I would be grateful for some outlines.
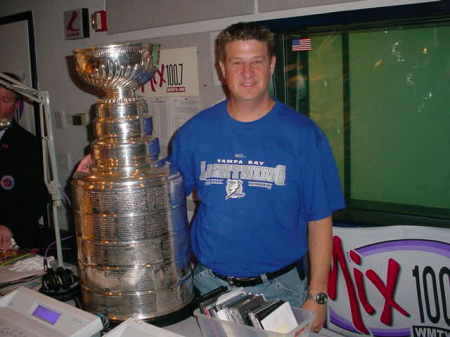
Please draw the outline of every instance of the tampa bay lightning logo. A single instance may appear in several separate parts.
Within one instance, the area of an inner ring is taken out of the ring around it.
[[[243,181],[239,179],[227,179],[226,188],[226,194],[225,199],[227,200],[229,199],[242,198],[246,195],[243,191]]]

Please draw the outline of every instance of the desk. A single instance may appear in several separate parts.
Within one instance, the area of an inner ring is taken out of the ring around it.
[[[19,286],[25,286],[25,287],[37,290],[41,284],[41,276],[45,273],[43,268],[43,264],[41,260],[40,264],[41,268],[40,269],[24,270],[14,270],[14,265],[0,266],[0,295],[4,295],[15,289]],[[25,263],[25,260],[22,260],[16,263]],[[28,259],[34,259],[38,257],[33,257]]]
[[[191,316],[184,320],[172,325],[163,328],[176,333],[182,335],[186,337],[202,337],[202,335],[199,327],[194,317]]]
[[[203,337],[200,330],[195,318],[191,316],[183,320],[174,324],[164,327],[166,329],[177,334],[187,337]],[[321,329],[323,330],[318,334],[314,333],[310,333],[310,337],[342,337],[341,335],[325,329]],[[74,301],[68,301],[67,304],[74,305]],[[3,274],[3,277],[6,281],[7,277],[9,279],[6,274]],[[36,284],[40,285],[40,280],[38,279]],[[11,275],[13,276],[17,276],[19,275]],[[21,276],[25,275],[20,275]]]
[[[176,333],[182,335],[186,337],[203,337],[201,333],[200,329],[194,317],[190,317],[175,324],[163,328]],[[344,337],[337,333],[327,329],[323,328],[319,333],[310,332],[309,337]]]

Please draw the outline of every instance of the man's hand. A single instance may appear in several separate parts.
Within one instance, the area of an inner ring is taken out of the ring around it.
[[[324,326],[326,319],[326,314],[327,306],[324,304],[317,304],[314,300],[310,299],[307,299],[303,305],[303,309],[305,309],[311,311],[315,314],[315,318],[311,324],[311,331],[317,333],[318,333],[323,326]]]
[[[81,160],[77,168],[76,167],[76,172],[89,173],[90,167],[91,166],[93,162],[91,157],[90,154],[88,154]]]
[[[11,242],[12,234],[11,230],[7,227],[3,225],[0,225],[0,249],[2,250],[6,250],[11,248]]]

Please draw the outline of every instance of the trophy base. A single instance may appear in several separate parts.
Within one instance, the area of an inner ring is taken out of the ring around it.
[[[189,304],[178,310],[169,314],[164,315],[152,318],[144,319],[141,320],[145,322],[154,325],[158,327],[164,327],[175,324],[184,320],[192,316],[194,311],[196,307],[196,301],[192,300]],[[110,320],[109,323],[108,328],[104,330],[108,331],[120,325],[124,321],[120,320]]]

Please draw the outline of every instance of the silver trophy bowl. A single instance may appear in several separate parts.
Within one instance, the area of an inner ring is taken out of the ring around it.
[[[104,91],[105,97],[97,101],[95,108],[96,116],[93,122],[94,139],[91,145],[91,156],[93,163],[89,173],[76,173],[72,181],[74,217],[76,226],[81,295],[84,309],[107,317],[113,321],[122,321],[131,317],[156,321],[172,315],[184,318],[188,312],[194,297],[190,261],[190,245],[183,185],[181,175],[171,170],[170,165],[159,165],[154,151],[155,137],[152,133],[152,116],[144,99],[135,96],[135,89],[151,79],[159,63],[159,46],[148,44],[111,45],[74,50],[76,70],[87,83]]]
[[[86,82],[95,87],[108,91],[121,90],[125,88],[133,90],[151,79],[159,62],[159,45],[139,43],[131,43],[129,44],[114,44],[82,49],[75,49],[74,52],[76,71]]]

